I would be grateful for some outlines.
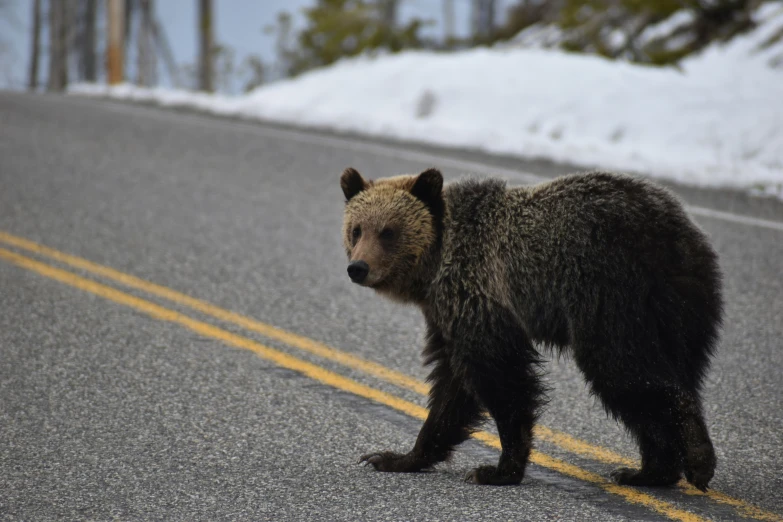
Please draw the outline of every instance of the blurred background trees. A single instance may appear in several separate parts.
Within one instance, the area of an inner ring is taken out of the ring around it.
[[[689,54],[700,50],[715,40],[727,40],[754,27],[752,14],[765,0],[553,0],[542,2],[530,1],[522,2],[511,9],[500,38],[514,38],[522,45],[558,47],[571,51],[593,53],[608,57],[660,65],[673,64]]]
[[[454,36],[454,4],[460,0],[442,0],[444,37],[437,41],[421,33],[432,21],[413,18],[401,27],[396,14],[402,0],[318,0],[315,6],[305,10],[306,25],[295,38],[296,43],[283,49],[281,59],[292,64],[285,72],[291,75],[332,63],[341,58],[369,52],[422,48],[445,50],[506,43],[518,46],[561,48],[568,51],[597,54],[610,58],[659,65],[676,64],[679,60],[716,40],[727,40],[754,27],[752,13],[766,0],[516,0],[500,14],[497,0],[461,0],[470,4],[470,34],[460,39]]]
[[[283,70],[286,75],[295,75],[310,69],[331,64],[342,58],[380,51],[398,52],[404,49],[420,48],[423,42],[419,33],[425,22],[416,18],[401,26],[397,21],[398,0],[319,0],[316,5],[304,11],[306,25],[294,38],[295,44],[287,42],[281,46],[279,59],[285,63]],[[283,42],[290,39],[290,15],[283,15],[278,21],[278,25],[267,29],[277,34]]]
[[[212,92],[234,93],[253,89],[268,81],[294,76],[315,68],[330,65],[343,58],[366,54],[393,53],[408,49],[425,49],[443,52],[488,45],[559,48],[571,52],[596,54],[610,58],[655,65],[675,65],[682,59],[715,41],[725,41],[754,27],[754,10],[767,0],[428,0],[440,4],[439,13],[429,19],[416,14],[417,0],[313,0],[301,11],[279,13],[273,25],[257,29],[274,36],[274,61],[251,52],[239,55],[215,33],[215,5],[228,0],[190,0],[198,13],[191,29],[197,51],[190,63],[177,63],[170,47],[164,23],[156,17],[155,0],[24,0],[23,4],[32,11],[26,84],[29,89],[63,90],[70,81],[131,81],[142,86],[168,85]],[[13,25],[7,7],[12,0],[0,0],[0,24]],[[0,57],[10,52],[0,30]],[[776,42],[783,40],[783,33],[772,38]],[[458,34],[457,26],[470,28]],[[118,43],[109,45],[112,34]]]

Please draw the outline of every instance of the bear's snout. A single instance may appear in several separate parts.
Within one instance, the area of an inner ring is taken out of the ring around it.
[[[362,283],[366,278],[369,272],[369,265],[364,261],[358,260],[350,263],[347,270],[349,276],[353,282],[358,283]]]

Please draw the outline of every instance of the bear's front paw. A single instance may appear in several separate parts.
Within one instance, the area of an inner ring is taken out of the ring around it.
[[[522,474],[518,473],[503,474],[499,472],[497,467],[492,465],[485,465],[470,471],[465,477],[465,482],[483,485],[516,485],[520,483],[522,479]]]
[[[384,472],[416,472],[420,471],[426,467],[421,461],[410,454],[401,454],[390,452],[378,452],[365,455],[360,458],[359,463],[372,465],[376,470]]]

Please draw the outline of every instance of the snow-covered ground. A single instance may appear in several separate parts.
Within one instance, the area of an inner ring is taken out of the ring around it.
[[[783,8],[771,4],[758,12],[761,27],[724,45],[716,45],[682,63],[681,69],[644,67],[593,56],[570,54],[555,50],[508,48],[478,49],[455,53],[409,52],[377,58],[359,57],[288,80],[267,85],[245,95],[234,97],[158,89],[143,89],[128,85],[115,86],[75,85],[70,93],[156,102],[163,106],[185,106],[214,113],[359,132],[379,136],[528,157],[540,157],[592,167],[634,171],[696,185],[744,187],[783,197],[783,68],[770,66],[781,46],[761,51],[758,46],[783,27]]]

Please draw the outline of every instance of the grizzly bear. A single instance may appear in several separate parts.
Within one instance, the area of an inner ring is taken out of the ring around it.
[[[363,456],[360,461],[386,472],[418,472],[447,459],[456,445],[466,440],[488,411],[495,421],[503,448],[497,466],[482,466],[468,473],[465,479],[476,484],[515,485],[522,480],[532,447],[532,429],[544,400],[540,372],[541,357],[536,347],[569,351],[593,392],[609,414],[622,422],[640,446],[641,469],[619,468],[610,475],[616,483],[637,486],[673,485],[682,475],[699,490],[706,490],[717,462],[703,415],[700,392],[722,321],[721,277],[716,255],[703,232],[689,219],[680,203],[669,191],[650,182],[626,175],[595,172],[565,176],[535,186],[508,188],[500,179],[464,180],[444,186],[441,173],[433,168],[418,174],[366,181],[355,169],[346,169],[339,180],[346,199],[343,234],[350,280],[397,301],[416,304],[422,310],[427,327],[425,361],[431,368],[429,412],[412,450],[408,453],[378,452]]]

